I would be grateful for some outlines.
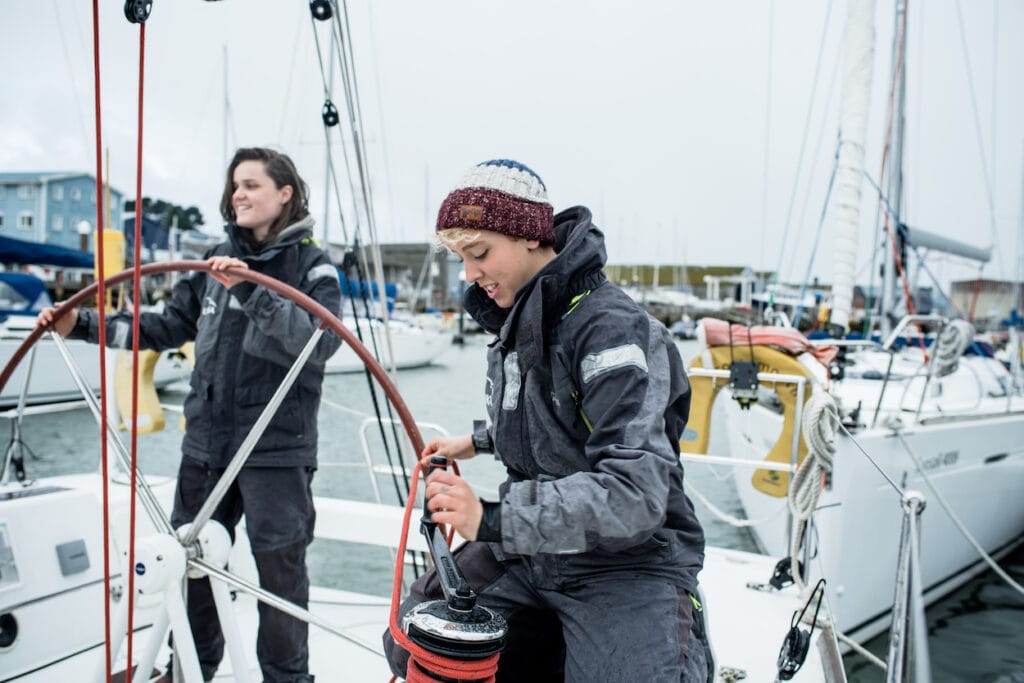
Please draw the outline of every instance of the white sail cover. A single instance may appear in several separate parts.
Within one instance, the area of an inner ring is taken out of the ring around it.
[[[840,137],[837,167],[831,210],[833,225],[833,277],[831,322],[845,330],[849,326],[856,262],[867,125],[874,57],[875,32],[874,28],[875,0],[850,0],[844,34],[843,78],[840,114]]]

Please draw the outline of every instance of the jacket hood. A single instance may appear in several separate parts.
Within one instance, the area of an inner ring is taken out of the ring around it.
[[[241,254],[244,259],[254,261],[268,260],[285,248],[312,237],[315,222],[311,214],[288,226],[270,241],[261,245],[256,245],[251,236],[251,231],[231,223],[225,227],[229,240],[237,253]]]
[[[533,309],[531,317],[541,314],[535,334],[541,333],[540,326],[555,324],[567,307],[572,297],[579,293],[596,287],[604,281],[603,267],[607,258],[603,234],[593,223],[590,210],[581,205],[560,212],[554,216],[555,244],[556,257],[547,264],[516,293],[513,305],[509,310],[501,308],[476,284],[471,285],[464,295],[463,304],[470,316],[490,334],[499,334],[504,339],[508,338],[516,321],[527,308]]]

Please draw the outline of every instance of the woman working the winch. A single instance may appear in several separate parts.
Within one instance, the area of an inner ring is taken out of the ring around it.
[[[318,324],[317,319],[281,295],[232,274],[228,269],[250,269],[273,277],[305,293],[334,313],[341,308],[337,270],[312,237],[313,220],[308,211],[308,189],[288,155],[264,148],[238,149],[228,168],[221,204],[228,239],[207,253],[210,272],[193,272],[176,283],[171,300],[161,313],[143,312],[139,320],[139,348],[170,350],[194,339],[196,360],[184,406],[186,426],[171,522],[177,528],[193,520]],[[310,589],[304,554],[313,537],[315,515],[311,486],[317,463],[317,418],[325,361],[338,349],[341,340],[329,331],[322,338],[213,516],[232,535],[243,514],[262,588],[306,608]],[[308,672],[308,624],[261,603],[257,650],[264,682],[312,682]],[[222,658],[225,643],[207,578],[188,581],[188,613],[204,679],[211,680]],[[60,335],[99,342],[99,321],[97,312],[80,308],[57,321],[54,328]],[[130,312],[107,316],[106,335],[110,347],[132,347],[132,321]],[[38,325],[52,326],[54,309],[48,308],[39,314]],[[171,680],[171,668],[161,680]]]
[[[684,490],[677,445],[688,416],[690,390],[681,359],[666,329],[604,276],[605,242],[584,206],[554,214],[542,180],[526,166],[510,160],[493,160],[472,168],[443,202],[437,218],[437,240],[463,260],[469,288],[463,300],[467,311],[485,330],[498,336],[488,349],[485,400],[491,424],[475,422],[472,435],[436,438],[423,449],[424,467],[432,455],[458,460],[493,452],[509,472],[497,502],[481,502],[464,479],[447,470],[430,474],[425,493],[434,522],[452,525],[468,542],[455,551],[456,560],[483,605],[508,619],[508,643],[498,663],[498,680],[635,681],[707,681],[711,668],[699,601],[694,598],[704,553],[704,534]],[[433,570],[416,581],[400,609],[403,615],[418,603],[442,597]],[[385,644],[393,672],[405,676],[408,654],[385,633]]]

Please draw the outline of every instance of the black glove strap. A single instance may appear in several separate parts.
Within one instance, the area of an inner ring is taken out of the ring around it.
[[[501,503],[489,502],[481,500],[483,508],[483,513],[478,531],[476,540],[486,542],[501,542],[502,538],[501,533]]]
[[[484,453],[493,453],[493,443],[487,428],[486,420],[473,420],[472,443],[477,454]]]

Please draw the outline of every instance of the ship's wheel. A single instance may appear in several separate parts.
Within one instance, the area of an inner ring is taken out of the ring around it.
[[[235,675],[240,682],[246,681],[248,670],[232,608],[229,588],[246,592],[264,603],[344,637],[345,633],[299,607],[226,570],[226,562],[231,543],[226,530],[209,517],[234,479],[251,450],[323,333],[331,330],[355,351],[391,402],[416,453],[423,452],[423,441],[415,421],[389,376],[369,351],[335,314],[304,293],[272,277],[247,269],[228,269],[230,274],[264,287],[293,302],[319,321],[317,329],[302,349],[294,349],[296,359],[220,480],[192,523],[175,531],[168,516],[142,478],[138,478],[138,499],[158,532],[155,536],[139,540],[133,566],[134,590],[139,595],[163,595],[163,607],[148,644],[138,662],[137,677],[151,670],[167,629],[172,630],[184,679],[190,683],[202,679],[181,592],[182,581],[187,573],[190,578],[209,577]],[[0,373],[0,391],[33,346],[48,331],[37,327],[27,337]],[[179,261],[144,265],[139,269],[142,276],[185,271],[211,271],[206,261]],[[54,320],[58,320],[97,294],[99,283],[92,283],[55,309]],[[99,422],[101,413],[98,401],[77,370],[69,362],[69,369]],[[116,653],[124,637],[126,612],[121,611],[111,632],[111,649]],[[126,469],[132,463],[113,426],[108,425],[107,430]],[[133,270],[125,270],[104,280],[109,287],[133,277]]]

